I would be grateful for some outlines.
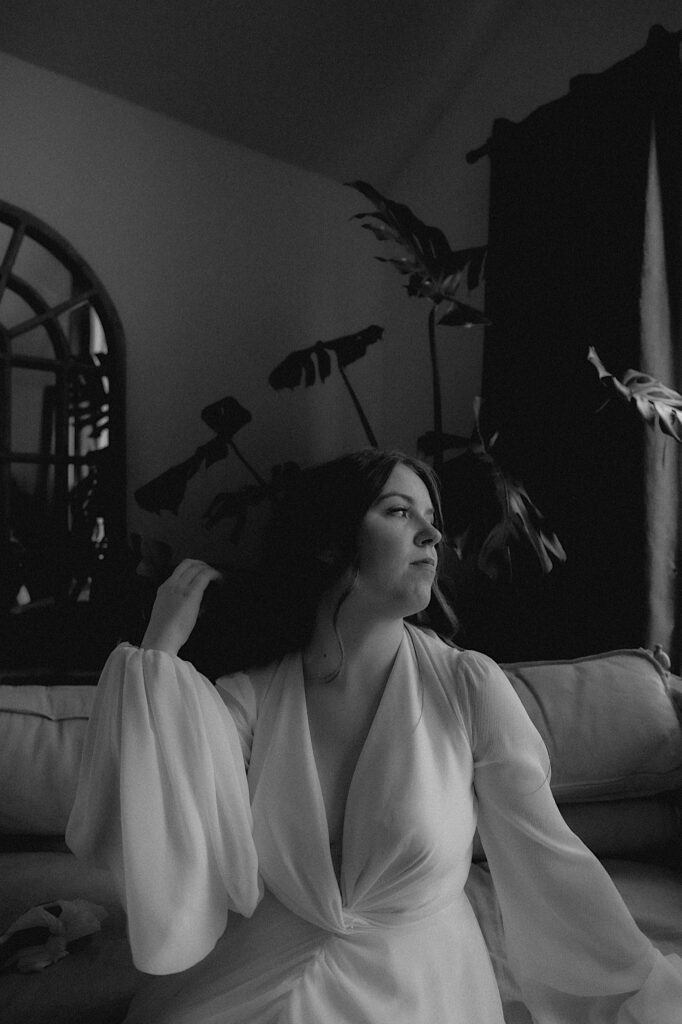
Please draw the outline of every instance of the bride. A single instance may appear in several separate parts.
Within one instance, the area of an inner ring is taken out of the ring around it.
[[[103,668],[66,841],[77,855],[112,869],[126,910],[134,962],[148,976],[129,1009],[129,1024],[504,1024],[503,1011],[486,945],[465,892],[475,829],[479,829],[503,916],[508,959],[534,1020],[546,1024],[679,1024],[682,1001],[682,960],[661,955],[639,931],[603,868],[564,823],[550,792],[547,751],[502,671],[486,655],[454,649],[419,620],[436,607],[438,564],[443,529],[437,483],[429,467],[400,453],[369,450],[303,472],[280,504],[271,551],[283,590],[278,656],[211,683],[179,656],[197,620],[205,588],[221,574],[201,561],[184,560],[160,588],[141,648],[122,643]]]

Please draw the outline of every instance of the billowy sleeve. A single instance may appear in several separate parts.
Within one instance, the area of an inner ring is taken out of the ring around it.
[[[249,917],[261,896],[244,760],[239,736],[231,714],[211,683],[187,662],[165,653],[121,644],[109,657],[100,679],[85,741],[77,792],[66,833],[66,842],[77,856],[111,871],[125,910],[134,964],[143,971],[160,975],[184,970],[208,954],[225,928],[229,908]]]
[[[527,1005],[537,1021],[558,1024],[677,1024],[682,1020],[682,959],[675,955],[663,956],[638,928],[604,867],[567,827],[551,795],[549,758],[544,744],[503,671],[487,657],[469,652],[458,656],[457,696],[474,754],[474,784],[478,805],[478,825],[502,915],[508,959]]]

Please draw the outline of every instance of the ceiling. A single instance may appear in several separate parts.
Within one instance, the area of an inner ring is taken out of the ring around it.
[[[280,159],[342,181],[360,177],[384,187],[398,174],[434,127],[476,65],[482,60],[520,0],[352,0],[2,0],[0,7],[0,49],[22,59]]]

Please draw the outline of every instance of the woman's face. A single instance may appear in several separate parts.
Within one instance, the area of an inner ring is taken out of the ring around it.
[[[403,464],[398,464],[392,471],[379,496],[364,517],[360,531],[358,560],[359,570],[355,593],[368,602],[368,611],[402,618],[422,610],[428,606],[435,577],[438,556],[435,545],[440,541],[441,535],[434,525],[434,510],[429,492],[425,484],[415,472]]]

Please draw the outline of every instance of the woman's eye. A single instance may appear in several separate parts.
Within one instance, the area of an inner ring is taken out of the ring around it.
[[[409,515],[409,509],[405,507],[395,507],[388,510],[391,515],[406,517],[405,518]]]

